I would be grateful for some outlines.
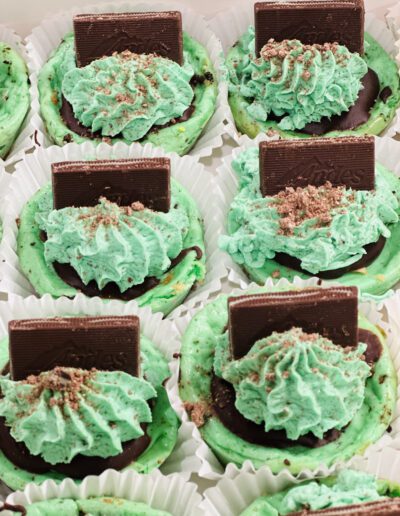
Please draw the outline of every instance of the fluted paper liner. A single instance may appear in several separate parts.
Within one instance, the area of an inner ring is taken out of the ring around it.
[[[179,397],[179,386],[174,384],[174,409],[185,423],[186,428],[191,428],[192,439],[197,442],[196,456],[200,462],[199,476],[213,480],[218,480],[222,478],[234,478],[241,472],[254,472],[255,468],[250,461],[245,461],[241,468],[231,463],[224,468],[203,439],[197,427],[190,421]],[[400,384],[400,322],[395,325],[393,321],[389,322],[383,317],[386,311],[386,305],[390,300],[377,304],[373,301],[367,300],[359,303],[359,309],[367,317],[369,321],[381,328],[387,336],[387,342],[394,365],[398,373],[398,380]],[[398,387],[398,398],[390,432],[386,431],[376,443],[371,444],[361,456],[363,460],[374,454],[379,453],[387,446],[397,446],[400,450],[400,391]],[[276,476],[278,480],[282,479],[292,482],[299,479],[311,478],[317,476],[327,476],[341,467],[350,465],[360,460],[357,456],[345,463],[341,462],[328,466],[322,464],[314,470],[305,470],[294,476],[285,468]],[[316,278],[305,280],[296,277],[292,283],[283,278],[274,284],[270,278],[264,286],[267,290],[274,285],[281,286],[292,285],[296,288],[301,288],[315,286],[321,282]],[[182,317],[174,321],[182,336],[196,313],[204,307],[205,303],[201,303],[198,310],[191,310]],[[251,290],[254,291],[261,288],[253,282],[245,288],[234,289],[229,291],[230,294],[242,295]],[[398,297],[399,306],[393,314],[400,314],[400,291]]]
[[[234,149],[231,155],[224,158],[221,165],[217,168],[217,180],[221,191],[223,195],[223,200],[218,202],[223,214],[223,224],[220,229],[218,237],[222,234],[227,234],[226,226],[227,216],[233,199],[238,192],[238,179],[236,174],[232,169],[232,161],[242,152],[246,149],[253,147],[257,147],[261,141],[267,141],[278,137],[271,138],[264,134],[260,134],[253,140],[247,138],[240,148]],[[400,177],[400,142],[388,137],[375,137],[375,159],[394,173]],[[249,283],[250,279],[246,275],[242,268],[231,258],[229,254],[224,252],[224,262],[229,271],[229,277],[231,281],[237,285],[242,286]],[[390,290],[387,296],[393,292]]]
[[[254,15],[253,13],[255,0],[244,0],[229,10],[221,13],[210,20],[210,26],[214,33],[220,38],[225,55],[246,31],[250,25],[254,25]],[[395,56],[397,52],[393,35],[384,22],[376,17],[376,13],[383,11],[377,2],[378,0],[371,1],[371,10],[368,9],[368,2],[365,23],[365,31],[372,35],[390,55]],[[252,140],[249,136],[238,131],[228,103],[225,103],[227,109],[225,113],[225,117],[227,121],[226,131],[239,145],[243,145]],[[399,107],[393,120],[382,134],[391,137],[395,136],[400,130],[400,109]],[[227,81],[225,68],[223,65],[222,71]]]
[[[70,479],[64,480],[60,485],[51,480],[47,480],[39,486],[32,483],[27,485],[23,491],[18,491],[8,496],[6,501],[11,504],[28,507],[31,503],[57,498],[69,498],[110,497],[118,497],[133,501],[145,503],[154,509],[167,511],[175,516],[199,516],[205,513],[198,508],[202,498],[197,491],[197,487],[194,483],[188,482],[179,474],[164,476],[158,471],[143,476],[132,471],[120,473],[113,470],[107,470],[99,476],[90,476],[85,478],[79,486]],[[12,516],[16,514],[10,511],[5,511],[1,514]]]
[[[161,351],[168,361],[171,375],[166,384],[166,388],[172,407],[177,405],[175,395],[179,371],[178,363],[174,356],[180,350],[180,335],[174,323],[168,320],[163,320],[161,312],[155,314],[147,307],[139,307],[135,301],[124,303],[113,299],[106,304],[99,299],[90,299],[80,294],[73,299],[61,298],[55,300],[48,294],[37,300],[34,296],[24,299],[11,293],[8,302],[0,302],[0,341],[8,334],[8,321],[15,319],[21,319],[83,315],[93,316],[116,315],[121,316],[134,314],[140,318],[141,332]],[[161,468],[167,474],[180,472],[187,480],[190,474],[198,470],[199,466],[199,461],[196,456],[197,443],[192,437],[184,423],[179,430],[177,442],[173,451]]]
[[[191,307],[191,299],[196,296],[207,299],[209,291],[219,291],[222,278],[226,272],[217,243],[218,238],[217,229],[222,224],[222,211],[213,198],[221,199],[218,185],[212,175],[194,158],[189,156],[179,157],[176,153],[169,154],[149,144],[143,146],[139,144],[126,145],[121,142],[113,146],[102,143],[97,146],[89,142],[80,145],[73,143],[61,147],[53,146],[47,149],[38,149],[32,154],[27,155],[24,161],[17,164],[16,171],[12,177],[6,201],[6,212],[4,220],[4,235],[0,247],[0,290],[8,293],[12,293],[26,297],[36,292],[21,270],[16,252],[17,246],[17,220],[24,205],[35,193],[38,189],[51,180],[51,162],[92,159],[119,159],[167,156],[171,161],[171,175],[185,187],[195,200],[204,221],[207,271],[205,282],[189,295],[186,306]],[[175,310],[175,315],[180,315],[179,307]]]
[[[273,475],[268,467],[264,467],[255,472],[241,472],[235,477],[224,476],[216,486],[208,489],[204,493],[204,499],[200,507],[205,513],[211,516],[238,516],[253,502],[261,496],[270,495],[300,483],[299,479],[290,478],[283,473],[277,476]],[[374,475],[380,479],[400,484],[400,451],[385,449],[380,452],[372,454],[366,459],[355,462],[352,466],[356,469]],[[312,477],[305,477],[300,480],[304,480]]]
[[[222,49],[219,40],[212,32],[202,16],[182,4],[166,3],[147,3],[122,2],[116,1],[75,7],[70,10],[45,19],[26,39],[27,45],[28,60],[31,71],[32,122],[34,128],[37,132],[36,141],[45,146],[51,145],[41,118],[37,86],[38,74],[52,51],[56,49],[65,35],[72,30],[72,16],[80,13],[152,11],[179,10],[182,14],[184,30],[201,43],[207,50],[219,79],[218,94],[215,112],[198,140],[189,154],[199,157],[209,156],[215,148],[221,147],[223,143],[222,136],[225,131],[224,120],[227,109],[227,89],[226,82],[221,80]]]
[[[34,131],[32,124],[32,109],[30,109],[27,114],[16,139],[8,155],[5,159],[0,159],[0,166],[9,166],[23,158],[25,152],[34,146],[31,137]],[[21,39],[14,30],[4,25],[0,25],[0,42],[4,42],[8,44],[27,62],[27,57],[26,50]]]

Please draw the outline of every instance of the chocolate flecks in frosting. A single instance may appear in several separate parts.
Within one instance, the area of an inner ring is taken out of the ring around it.
[[[292,440],[287,437],[285,430],[272,430],[265,432],[264,426],[247,419],[238,411],[235,405],[236,395],[234,388],[232,384],[220,378],[213,373],[211,380],[212,407],[213,411],[225,427],[236,435],[251,443],[266,446],[278,448],[287,448],[291,446],[303,446],[309,448],[314,448],[323,446],[338,439],[341,434],[340,430],[334,429],[327,431],[321,439],[310,433],[302,436],[296,440]],[[382,351],[382,345],[378,337],[373,333],[360,327],[359,332],[359,341],[366,344],[367,348],[362,358],[371,366],[380,359]],[[349,351],[353,348],[349,347]]]
[[[297,187],[295,190],[293,187],[288,187],[274,196],[274,201],[278,213],[281,217],[279,221],[280,233],[286,235],[292,235],[295,228],[300,225],[306,220],[316,218],[318,227],[329,225],[332,220],[331,211],[332,209],[340,207],[343,201],[344,187],[333,187],[330,182],[326,182],[324,186],[318,187],[309,185],[304,188]]]
[[[61,397],[51,397],[48,402],[50,407],[57,406],[62,407],[67,404],[74,410],[78,410],[79,406],[79,395],[83,386],[95,376],[97,370],[93,369],[91,371],[68,368],[60,367],[55,367],[52,371],[44,372],[37,376],[33,375],[28,376],[24,383],[34,386],[34,390],[29,394],[29,398],[32,402],[40,397],[41,393],[45,390],[61,394]]]

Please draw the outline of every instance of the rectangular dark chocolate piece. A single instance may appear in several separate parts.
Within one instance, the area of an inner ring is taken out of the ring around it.
[[[298,39],[304,44],[320,44],[337,42],[345,46],[352,52],[364,53],[364,0],[310,0],[306,1],[290,0],[286,2],[259,2],[255,4],[254,9],[256,41],[255,45],[256,55],[258,56],[262,48],[271,38],[277,41],[282,41],[286,39]]]
[[[374,140],[373,136],[353,137],[349,137],[282,140],[261,142],[259,147],[260,181],[260,188],[263,196],[275,195],[287,187],[306,187],[307,185],[322,186],[328,181],[334,186],[343,186],[357,190],[373,190],[375,186],[375,153]]]
[[[57,366],[87,369],[95,368],[101,370],[121,370],[135,376],[139,376],[140,368],[140,319],[136,316],[102,316],[100,317],[84,317],[13,320],[9,322],[9,337],[10,371],[13,380],[22,380],[31,374],[36,375],[52,369]]]
[[[149,54],[154,53],[160,56],[168,58],[182,65],[183,57],[182,17],[179,11],[166,11],[164,12],[141,12],[119,13],[84,14],[76,15],[73,19],[75,42],[76,58],[78,67],[86,66],[94,60],[127,50],[139,54]]]
[[[166,158],[143,158],[128,160],[109,160],[62,162],[52,164],[53,200],[54,209],[60,209],[70,206],[80,207],[96,205],[102,196],[121,206],[128,206],[136,202],[140,202],[146,207],[156,211],[168,212],[170,207],[170,160]]]
[[[390,499],[385,499],[363,503],[318,510],[305,510],[298,512],[292,513],[292,516],[372,516],[400,516],[400,498],[392,498]]]
[[[314,288],[283,292],[275,292],[234,297],[228,299],[230,346],[233,359],[239,359],[246,354],[257,340],[268,336],[275,332],[281,332],[289,330],[294,327],[300,327],[307,333],[318,333],[339,345],[346,346],[356,346],[358,342],[358,292],[356,287],[333,287],[331,288]]]

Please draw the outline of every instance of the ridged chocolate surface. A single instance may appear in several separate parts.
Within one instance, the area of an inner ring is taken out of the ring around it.
[[[233,385],[214,375],[211,381],[211,389],[213,404],[213,410],[224,426],[236,435],[249,442],[258,445],[282,449],[298,445],[311,448],[323,446],[338,439],[341,434],[339,430],[332,430],[325,433],[321,440],[311,433],[302,436],[296,441],[288,439],[284,430],[273,430],[265,433],[264,425],[255,423],[245,418],[236,408],[235,404],[236,396]],[[382,351],[382,347],[379,338],[373,333],[363,329],[359,329],[359,341],[367,344],[367,349],[365,353],[365,359],[367,363],[373,367],[374,363],[380,358]]]
[[[261,142],[259,146],[260,172],[260,188],[263,196],[272,196],[288,187],[322,186],[328,181],[334,186],[342,186],[359,190],[373,190],[375,186],[375,161],[374,138],[370,136],[356,137],[349,136],[334,138],[317,138],[308,140],[278,140]]]
[[[369,502],[361,504],[349,505],[341,507],[313,511],[307,510],[299,511],[291,514],[291,516],[340,516],[344,515],[353,516],[400,516],[400,498],[392,498],[390,499],[380,500],[373,502]]]
[[[181,13],[177,11],[167,11],[163,12],[110,13],[92,14],[83,14],[75,16],[73,20],[74,28],[77,65],[83,67],[95,60],[105,56],[109,56],[116,52],[122,52],[126,50],[140,54],[148,54],[153,53],[170,59],[182,64],[183,60],[182,20]]]
[[[85,206],[95,206],[102,196],[121,206],[128,206],[135,202],[140,202],[146,207],[157,211],[168,212],[170,207],[170,158],[143,158],[127,160],[123,159],[117,160],[75,161],[52,163],[53,202],[54,209],[60,209],[70,206],[80,207]]]
[[[279,42],[285,39],[297,39],[306,44],[320,44],[337,42],[348,47],[351,52],[358,52],[362,54],[364,50],[364,5],[363,0],[330,0],[292,1],[286,2],[256,2],[254,9],[256,37],[256,53],[258,54],[263,46],[272,38]]]
[[[17,320],[9,321],[9,332],[10,370],[12,379],[16,381],[25,379],[30,375],[37,375],[42,372],[50,370],[57,366],[81,368],[88,370],[95,368],[102,370],[121,370],[135,376],[139,376],[140,358],[140,322],[138,316],[124,316],[82,317]]]
[[[296,291],[277,292],[231,297],[228,300],[230,346],[232,357],[238,359],[245,355],[256,341],[271,334],[275,331],[281,332],[286,331],[294,327],[300,327],[307,333],[318,333],[338,344],[344,346],[355,346],[358,342],[358,291],[356,287],[332,287],[330,288],[313,288]]]

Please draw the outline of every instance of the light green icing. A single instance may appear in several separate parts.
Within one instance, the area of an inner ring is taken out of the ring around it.
[[[323,136],[334,137],[349,134],[380,134],[391,122],[400,103],[400,83],[397,65],[395,61],[374,38],[365,32],[364,51],[363,59],[368,67],[378,74],[381,91],[386,88],[390,88],[392,94],[384,100],[378,97],[370,112],[369,119],[354,129],[343,131],[330,131]],[[249,113],[248,109],[253,100],[240,93],[238,87],[242,79],[240,76],[234,80],[230,79],[230,86],[229,102],[236,125],[239,131],[246,134],[252,138],[256,137],[259,132],[264,133],[270,130],[277,131],[283,138],[309,138],[310,135],[297,131],[282,129],[275,120],[258,120]],[[250,28],[242,37],[236,45],[229,50],[226,60],[229,77],[235,77],[238,69],[246,68],[249,61],[249,57],[247,52],[249,36],[254,29]]]
[[[181,155],[187,154],[196,142],[213,114],[215,110],[218,91],[215,70],[206,49],[201,44],[184,32],[183,37],[184,63],[180,70],[180,79],[172,72],[174,79],[173,87],[174,96],[172,104],[168,109],[173,119],[172,113],[184,103],[184,98],[188,98],[188,84],[181,78],[194,74],[202,77],[206,74],[208,78],[202,83],[196,84],[193,88],[194,97],[192,103],[194,111],[188,120],[176,123],[166,127],[156,127],[156,130],[148,132],[139,140],[142,144],[149,142],[156,146],[162,147],[166,152],[176,152]],[[40,72],[38,78],[39,97],[41,112],[49,137],[59,146],[69,142],[83,143],[89,139],[70,130],[66,125],[60,113],[64,75],[71,70],[76,70],[75,63],[74,36],[70,32],[49,57],[49,59]],[[112,144],[122,141],[128,144],[138,140],[131,139],[132,133],[116,137],[105,137],[105,141]],[[166,101],[169,97],[169,80],[168,84],[163,82],[163,97],[162,106],[166,105]],[[178,65],[167,60],[163,60],[165,70],[168,62],[174,71]],[[103,102],[103,97],[99,91],[96,97],[99,104]],[[90,105],[95,105],[96,100],[88,97]],[[102,137],[91,140],[95,143],[102,142]],[[154,108],[147,106],[146,117]],[[93,92],[93,83],[89,83],[88,89]],[[85,85],[81,90],[86,98]],[[157,99],[156,105],[161,106],[161,100]],[[147,81],[143,86],[147,89],[149,85]],[[152,115],[154,124],[157,118]],[[143,115],[140,120],[144,122]],[[105,122],[109,122],[108,116]]]
[[[30,106],[29,83],[28,73],[26,65],[24,61],[8,44],[0,42],[0,158],[5,158],[9,152],[18,134]]]
[[[220,237],[220,246],[239,264],[252,269],[260,270],[279,252],[285,253],[300,259],[302,268],[313,274],[323,271],[342,268],[358,261],[365,253],[364,246],[378,240],[381,235],[388,239],[391,235],[391,225],[399,222],[400,206],[400,183],[397,177],[390,173],[380,164],[376,163],[376,189],[371,191],[346,189],[340,206],[331,210],[332,221],[327,225],[317,225],[317,218],[307,219],[294,229],[293,234],[285,234],[280,231],[276,197],[263,197],[260,190],[259,167],[259,148],[250,148],[243,152],[231,164],[239,178],[239,191],[232,203],[229,211],[227,227],[229,235]]]
[[[65,368],[61,370],[57,369],[42,373],[36,379],[43,388],[38,388],[38,384],[25,381],[13,381],[7,376],[0,379],[0,389],[3,396],[0,400],[0,415],[4,417],[14,439],[25,444],[32,455],[39,455],[49,464],[70,463],[78,454],[94,457],[109,457],[117,455],[123,451],[122,444],[127,441],[138,438],[144,434],[140,424],[152,422],[151,410],[147,402],[156,396],[156,391],[151,384],[142,379],[121,371],[100,371],[89,373],[79,369]],[[74,378],[83,378],[82,383],[73,401],[69,398]],[[64,380],[64,376],[69,376],[72,380]]]
[[[379,491],[378,484],[374,476],[368,474],[360,471],[352,470],[341,470],[332,485],[321,482],[313,481],[304,483],[274,495],[261,497],[254,501],[242,514],[242,516],[285,516],[294,512],[305,510],[319,510],[375,501],[385,497]]]
[[[153,470],[160,467],[169,456],[175,446],[180,422],[169,401],[168,395],[162,383],[171,375],[168,364],[164,356],[147,337],[142,334],[141,339],[140,365],[143,378],[152,384],[157,391],[157,395],[153,402],[152,411],[152,422],[148,423],[146,432],[150,439],[150,443],[135,461],[128,465],[124,470],[133,470],[140,473],[149,473]],[[0,479],[13,490],[23,489],[27,483],[32,482],[39,484],[50,478],[57,482],[61,482],[66,476],[53,470],[45,473],[32,473],[17,467],[6,457],[0,448]],[[8,347],[8,337],[0,341],[0,369],[4,368],[9,361]],[[55,342],[54,353],[58,352]]]
[[[348,424],[363,404],[366,379],[370,376],[370,368],[361,357],[367,346],[361,343],[356,349],[344,348],[317,334],[306,334],[299,328],[294,328],[288,331],[280,333],[274,332],[269,336],[255,342],[247,354],[238,360],[231,360],[228,331],[218,338],[214,366],[216,374],[232,384],[236,393],[235,406],[244,417],[258,424],[263,424],[266,432],[273,430],[285,430],[287,437],[294,440],[305,434],[311,433],[321,439],[327,430],[336,429],[340,430]]]
[[[169,512],[162,510],[155,509],[144,503],[129,500],[116,497],[91,497],[86,499],[72,499],[70,498],[45,500],[33,503],[26,508],[27,512],[27,516],[58,516],[62,514],[66,516],[150,516],[172,516]]]
[[[136,211],[102,199],[96,207],[69,207],[59,210],[51,210],[52,197],[51,186],[47,184],[46,192],[36,216],[36,220],[40,228],[46,232],[47,239],[44,245],[44,255],[48,266],[54,262],[69,263],[77,272],[85,285],[94,279],[101,290],[110,282],[116,283],[122,292],[135,285],[142,284],[147,277],[160,277],[169,267],[172,259],[177,257],[183,249],[183,243],[189,228],[189,220],[184,208],[176,203],[176,196],[172,187],[170,210],[166,213],[153,211],[147,208]]]
[[[206,269],[206,262],[204,242],[203,222],[195,201],[183,186],[171,178],[171,193],[174,197],[178,206],[186,213],[189,221],[188,230],[184,239],[183,248],[188,249],[196,246],[203,252],[200,260],[195,250],[189,251],[180,262],[161,276],[159,284],[135,299],[140,306],[150,306],[154,312],[160,311],[166,315],[176,307],[181,304],[193,287],[204,280]],[[74,297],[79,291],[65,282],[58,276],[53,266],[47,263],[44,256],[44,243],[41,238],[41,231],[36,221],[37,213],[44,211],[50,212],[52,208],[52,198],[48,194],[50,187],[46,184],[28,201],[21,212],[18,236],[18,252],[21,268],[39,295],[50,294],[55,297]]]
[[[194,72],[188,61],[187,56],[184,60],[184,66],[165,58],[152,55],[125,52],[93,61],[85,67],[78,68],[74,60],[66,61],[72,66],[66,70],[62,82],[62,92],[73,108],[74,114],[80,122],[94,132],[99,131],[104,136],[113,136],[122,135],[126,140],[134,141],[142,139],[153,126],[167,124],[171,119],[180,117],[191,104],[194,94],[190,81]]]
[[[320,45],[304,45],[298,40],[268,43],[261,51],[261,57],[255,54],[255,30],[251,26],[238,43],[245,57],[237,63],[237,67],[229,68],[229,90],[233,93],[237,93],[250,100],[247,110],[250,116],[258,121],[265,122],[272,113],[277,116],[284,116],[277,126],[283,130],[291,130],[302,129],[307,123],[318,122],[324,117],[330,117],[347,111],[355,103],[362,87],[361,80],[368,71],[368,67],[359,54],[350,52],[346,47],[339,45],[325,47]]]
[[[274,474],[286,469],[295,475],[307,469],[314,470],[322,464],[330,466],[338,462],[343,462],[364,451],[370,444],[376,442],[384,433],[392,421],[397,397],[397,376],[383,332],[359,313],[358,327],[370,331],[377,336],[382,346],[381,356],[374,366],[371,376],[366,380],[364,402],[351,421],[334,441],[319,447],[313,448],[297,444],[283,448],[277,448],[258,445],[248,442],[229,431],[212,411],[199,430],[203,438],[223,464],[234,463],[240,468],[246,460],[250,460],[257,469],[265,465],[269,466]],[[228,322],[227,295],[220,295],[195,314],[182,337],[180,368],[180,396],[183,402],[202,405],[206,411],[210,404],[212,375],[214,370],[214,357],[219,338],[226,330]],[[292,283],[285,286],[269,286],[268,292],[294,290]],[[266,292],[265,286],[249,290],[246,294],[254,294]]]

